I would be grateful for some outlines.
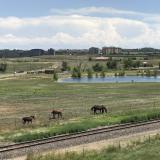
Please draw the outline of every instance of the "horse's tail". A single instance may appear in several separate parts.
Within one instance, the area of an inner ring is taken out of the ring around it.
[[[95,110],[95,106],[93,106],[93,108],[92,106],[90,110],[93,111]]]
[[[105,114],[106,113],[108,112],[106,107],[104,107]]]
[[[94,112],[95,108],[93,107],[92,106],[90,110],[91,114]]]

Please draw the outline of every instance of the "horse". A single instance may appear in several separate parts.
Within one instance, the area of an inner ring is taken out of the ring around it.
[[[57,118],[62,118],[62,112],[57,110],[52,110],[51,114],[52,114],[53,117],[51,118],[56,119],[56,114],[57,116]]]
[[[27,124],[26,123],[28,124],[31,123],[32,125],[32,122],[35,118],[35,116],[31,116],[27,117],[23,117],[22,120],[23,124]]]
[[[97,111],[99,111],[99,113],[103,113],[101,114],[106,113],[107,113],[107,108],[103,105],[93,105],[95,106],[91,107],[91,112],[94,112],[92,113],[97,114]]]

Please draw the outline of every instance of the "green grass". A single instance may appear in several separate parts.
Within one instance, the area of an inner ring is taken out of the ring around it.
[[[64,154],[50,154],[43,156],[34,156],[32,155],[28,156],[27,160],[83,160],[81,159],[86,160],[159,160],[160,154],[159,149],[160,151],[160,137],[158,136],[155,137],[147,140],[143,142],[137,142],[125,148],[121,148],[120,146],[110,146],[109,148],[101,150],[102,151],[84,151],[81,153],[71,152],[67,152]]]
[[[50,130],[50,128],[54,128],[57,123],[59,124],[70,123],[75,122],[75,123],[83,121],[83,119],[90,121],[92,120],[94,116],[90,114],[90,109],[93,105],[98,104],[102,104],[106,105],[109,111],[107,115],[104,119],[104,124],[113,123],[117,117],[116,123],[121,122],[122,118],[126,118],[125,116],[135,116],[139,114],[144,114],[152,112],[160,112],[160,83],[127,83],[119,84],[115,83],[111,84],[71,84],[55,83],[49,78],[41,78],[23,77],[19,79],[1,81],[0,86],[0,103],[1,101],[0,110],[0,138],[6,137],[6,135],[10,135],[12,130],[13,135],[24,132],[25,133],[29,133],[34,130],[39,130],[39,128],[44,128],[41,130]],[[63,114],[63,119],[58,121],[49,121],[49,115],[53,108],[56,109],[62,110]],[[25,126],[22,124],[21,117],[36,114],[36,119],[32,125]],[[97,116],[95,125],[88,123],[90,127],[95,127],[99,125],[103,120],[103,116]],[[132,117],[131,120],[128,118],[122,121],[133,121],[132,119],[138,119]],[[82,128],[89,128],[82,125]],[[110,118],[112,120],[107,120]],[[74,128],[73,130],[78,130]]]
[[[44,132],[43,129],[42,129],[38,131],[33,129],[32,132],[30,132],[26,133],[22,132],[17,135],[16,133],[14,134],[5,135],[6,140],[8,140],[16,142],[21,142],[33,140],[38,139],[46,138],[52,136],[63,134],[81,132],[81,131],[85,131],[88,129],[94,128],[100,126],[104,126],[113,124],[124,123],[131,123],[135,122],[148,121],[148,120],[160,118],[160,111],[156,110],[158,111],[153,111],[149,113],[129,113],[125,115],[121,115],[117,116],[113,115],[105,116],[99,116],[93,117],[89,119],[83,119],[78,121],[80,122],[69,122],[65,124],[59,124],[48,127]]]
[[[160,83],[127,83],[119,84],[121,83],[105,84],[72,84],[54,83],[51,76],[24,75],[24,76],[15,79],[7,80],[1,80],[0,87],[0,139],[10,139],[16,141],[21,141],[27,139],[33,139],[61,133],[74,132],[78,130],[83,130],[101,125],[120,123],[121,121],[126,122],[139,121],[140,117],[136,117],[139,115],[160,111]],[[88,56],[44,56],[40,57],[8,59],[5,59],[8,65],[7,73],[13,73],[14,69],[19,70],[25,70],[36,69],[50,66],[51,65],[61,65],[61,62],[65,60],[71,66],[77,65],[78,63],[83,62],[83,67],[89,67],[98,62],[94,61],[88,62]],[[96,104],[102,104],[107,106],[109,112],[106,117],[100,116],[93,117],[90,113],[90,108]],[[52,109],[62,110],[63,114],[63,120],[58,120],[49,121],[49,117]],[[36,119],[32,125],[24,126],[22,123],[22,117],[32,115],[36,115]],[[127,71],[127,74],[133,75],[134,71]],[[108,71],[107,74],[113,74],[113,71]],[[144,115],[142,119],[147,119]],[[101,62],[105,65],[106,62]]]

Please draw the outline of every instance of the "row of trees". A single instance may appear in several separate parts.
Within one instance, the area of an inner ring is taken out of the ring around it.
[[[0,66],[0,72],[5,72],[7,68],[7,63],[1,63]]]
[[[125,69],[136,68],[143,66],[143,64],[139,61],[134,61],[130,59],[128,59],[124,60],[121,64],[119,61],[115,60],[110,60],[105,64],[107,65],[105,65],[98,63],[97,63],[92,67],[95,72],[97,72],[108,69],[117,70],[115,69],[119,68],[119,65],[121,65],[121,68]]]
[[[4,58],[2,57],[9,58],[24,57],[40,56],[43,55],[53,55],[55,54],[55,50],[51,48],[52,49],[48,49],[47,51],[40,49],[23,50],[15,50],[17,49],[11,50],[8,49],[0,50],[0,58]]]
[[[83,68],[81,63],[78,65],[73,67],[73,69],[69,66],[67,62],[64,61],[62,62],[61,71],[71,71],[71,74],[73,78],[81,78],[83,72],[87,73],[88,78],[92,78],[94,74],[95,77],[101,76],[99,77],[105,77],[106,74],[104,73],[109,69],[116,70],[118,67],[119,61],[110,59],[107,63],[104,64],[98,63],[95,64],[89,68],[84,67],[83,65]],[[123,69],[137,68],[143,65],[142,64],[140,61],[136,61],[129,58],[124,60],[123,59],[122,64],[123,68],[120,68],[122,69],[121,71],[117,72],[115,72],[115,76],[123,76],[125,75],[125,71]],[[152,72],[148,70],[147,70],[145,74],[143,72],[143,75],[150,76],[155,76],[157,75],[157,71]],[[55,80],[58,80],[58,77],[56,72],[53,76],[54,81]],[[160,64],[159,65],[160,67]]]
[[[154,77],[158,76],[158,71],[156,70],[149,70],[149,69],[145,71],[141,71],[137,72],[137,76],[148,76],[149,77],[154,76]]]
[[[106,76],[105,71],[101,71],[98,75],[97,71],[95,74],[95,77],[99,77],[99,76],[103,78]],[[91,70],[93,69],[88,69],[87,72],[87,76],[88,78],[92,78],[94,74],[95,73]]]

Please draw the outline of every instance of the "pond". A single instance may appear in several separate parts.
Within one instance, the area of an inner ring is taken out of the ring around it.
[[[87,78],[88,77],[76,78],[66,78],[58,80],[58,82],[63,83],[117,83],[121,82],[119,83],[132,82],[160,82],[160,76],[154,77],[138,76],[116,76],[118,77],[112,76],[108,76],[104,78],[99,77]]]

